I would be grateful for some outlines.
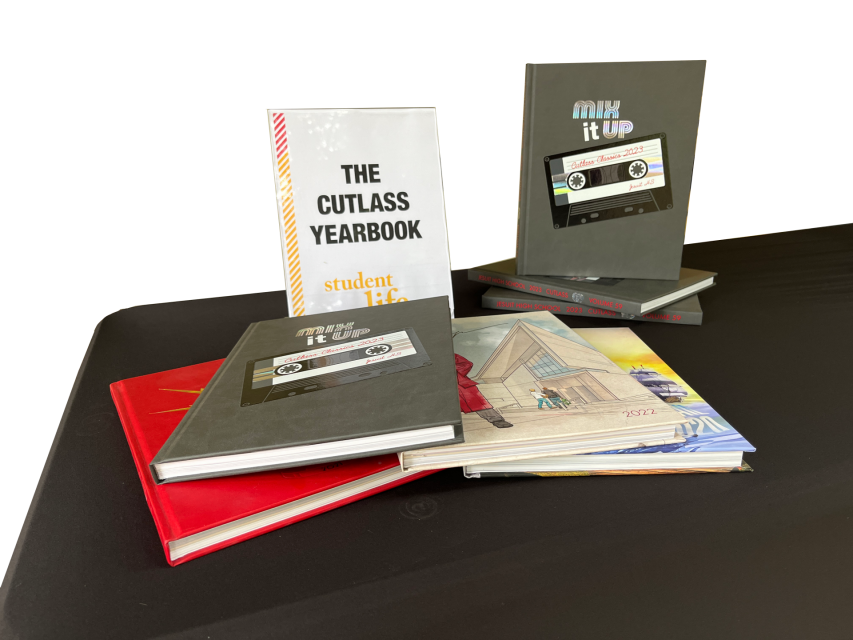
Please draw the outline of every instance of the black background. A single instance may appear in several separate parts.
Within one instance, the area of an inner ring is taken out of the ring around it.
[[[245,96],[223,87],[205,96],[165,97],[147,106],[120,106],[100,109],[87,131],[69,129],[71,149],[82,149],[94,138],[103,141],[97,163],[79,189],[61,198],[62,214],[45,220],[36,238],[55,268],[55,276],[41,285],[49,294],[27,313],[51,317],[51,393],[39,395],[39,427],[28,429],[30,461],[15,474],[21,500],[7,507],[10,522],[21,522],[91,333],[100,319],[118,309],[135,305],[282,289],[283,277],[266,116],[263,107],[234,107]],[[437,106],[452,267],[460,269],[514,255],[523,88],[523,63],[496,65],[489,61],[461,75],[459,63],[413,66],[405,71],[377,65],[368,72],[356,65],[332,68],[300,63],[258,84],[276,107]],[[803,217],[790,198],[788,175],[776,165],[776,146],[746,111],[731,106],[755,71],[740,61],[729,65],[711,60],[708,65],[692,184],[686,242],[693,243],[851,221],[849,209],[831,206]],[[719,296],[720,304],[731,302],[721,285],[702,297]],[[684,266],[717,270],[716,264],[691,264],[688,251]],[[490,173],[472,172],[473,161],[493,167]],[[781,189],[786,195],[784,207],[774,195]],[[732,582],[749,580],[749,575],[731,575]],[[73,153],[65,166],[74,167]],[[762,376],[762,366],[750,371]],[[772,323],[771,313],[761,319]]]
[[[85,638],[170,636],[196,638],[251,637],[528,637],[853,638],[853,337],[853,225],[685,246],[684,266],[719,272],[718,285],[700,295],[705,317],[701,327],[566,317],[571,326],[629,326],[758,449],[745,457],[756,472],[740,474],[465,480],[459,470],[449,470],[173,568],[167,565],[107,386],[113,381],[224,357],[250,322],[286,315],[285,293],[280,292],[137,307],[110,315],[98,327],[75,386],[0,593],[3,637]],[[454,281],[457,316],[501,314],[478,307],[486,286],[466,281],[464,272],[455,272]]]

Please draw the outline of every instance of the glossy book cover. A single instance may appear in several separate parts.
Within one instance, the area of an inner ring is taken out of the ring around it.
[[[671,453],[729,451],[755,452],[755,447],[751,444],[629,328],[588,328],[575,330],[578,334],[649,390],[684,416],[684,422],[678,427],[685,442],[642,448],[600,452],[605,453]]]
[[[455,463],[443,466],[464,466],[472,463],[474,457],[465,455],[466,451],[478,451],[480,464],[549,456],[555,453],[542,449],[546,444],[569,438],[577,438],[579,452],[613,448],[612,444],[622,442],[624,446],[655,442],[668,443],[681,439],[674,430],[682,416],[548,311],[455,319],[452,323],[458,392],[465,442],[442,447],[442,454],[459,454]],[[424,460],[437,450],[425,449],[403,453],[403,468],[426,468]],[[517,447],[513,452],[502,452],[511,446]]]

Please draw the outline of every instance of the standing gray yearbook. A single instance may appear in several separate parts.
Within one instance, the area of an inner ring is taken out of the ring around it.
[[[655,62],[556,64],[528,64],[526,71],[517,246],[518,275],[569,276],[678,280],[694,162],[706,61]]]
[[[429,446],[441,446],[463,442],[448,300],[446,296],[350,310],[252,323],[150,465],[156,482],[164,483],[230,475],[392,453]]]

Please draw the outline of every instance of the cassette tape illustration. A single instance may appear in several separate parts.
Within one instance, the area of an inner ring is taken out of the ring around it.
[[[290,397],[431,365],[429,357],[412,327],[362,338],[353,341],[326,343],[310,349],[271,356],[247,362],[244,379],[241,406],[249,406]]]
[[[673,205],[665,133],[652,135],[550,156],[544,158],[554,228],[557,229],[670,209]]]

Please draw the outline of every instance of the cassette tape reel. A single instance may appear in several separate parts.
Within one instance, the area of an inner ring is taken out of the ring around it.
[[[549,156],[544,159],[553,223],[555,229],[671,209],[673,204],[665,133],[653,135]]]
[[[247,362],[244,376],[241,406],[250,406],[269,401],[288,398],[325,389],[430,365],[429,357],[412,327],[399,330],[361,338],[347,342],[332,342],[305,350],[265,357]]]

